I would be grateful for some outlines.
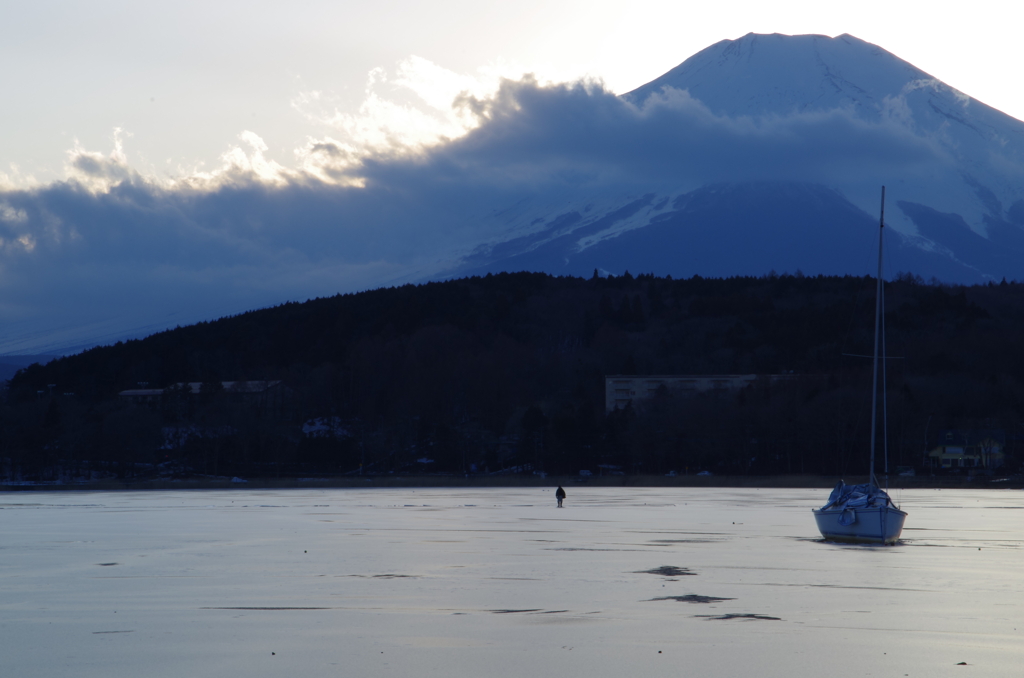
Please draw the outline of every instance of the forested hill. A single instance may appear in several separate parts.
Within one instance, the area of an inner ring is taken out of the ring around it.
[[[543,274],[515,273],[392,288],[292,303],[174,330],[26,368],[12,378],[2,412],[0,450],[10,473],[51,474],[85,462],[128,474],[171,459],[180,473],[259,474],[368,472],[540,470],[551,473],[570,472],[600,464],[640,474],[703,469],[733,473],[853,473],[865,467],[870,361],[855,356],[871,353],[874,286],[872,278],[775,276],[721,279],[633,277],[556,278]],[[1002,428],[1011,436],[1024,406],[1024,285],[1007,283],[968,287],[933,286],[908,276],[887,285],[888,351],[901,359],[889,361],[890,442],[895,464],[920,465],[927,437],[952,427]],[[610,417],[604,411],[604,376],[614,374],[785,374],[801,377],[767,388],[689,398],[672,392]],[[117,399],[121,390],[240,380],[282,380],[288,402],[271,415],[254,416],[208,395],[187,407],[146,406]]]

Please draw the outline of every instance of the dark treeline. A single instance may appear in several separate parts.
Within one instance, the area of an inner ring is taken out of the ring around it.
[[[0,477],[44,480],[101,474],[134,477],[157,473],[257,476],[302,474],[537,471],[558,474],[618,467],[624,473],[865,474],[870,418],[870,359],[873,326],[874,286],[872,278],[780,276],[676,280],[643,275],[585,279],[516,273],[370,291],[283,305],[91,350],[20,371],[10,382],[0,412]],[[1008,283],[963,287],[926,284],[910,275],[887,285],[888,350],[888,384],[890,464],[919,467],[940,429],[965,428],[1004,429],[1013,469],[1018,466],[1024,389],[1024,284]],[[795,375],[786,381],[761,380],[742,391],[688,395],[663,389],[654,398],[606,415],[604,377],[615,374],[742,374]],[[280,380],[287,394],[275,408],[224,397],[220,381]],[[132,403],[117,396],[124,389],[169,387],[180,382],[203,382],[199,395],[172,389],[155,404]]]

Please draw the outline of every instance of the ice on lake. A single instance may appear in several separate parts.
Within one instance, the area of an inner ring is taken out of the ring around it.
[[[821,542],[810,509],[822,505],[829,491],[800,489],[569,488],[565,509],[555,508],[554,488],[18,493],[0,494],[0,622],[4,675],[29,677],[210,676],[680,676],[1020,676],[1024,633],[1024,584],[1020,575],[1024,492],[981,490],[906,491],[893,493],[909,514],[902,544],[890,547],[848,546]]]

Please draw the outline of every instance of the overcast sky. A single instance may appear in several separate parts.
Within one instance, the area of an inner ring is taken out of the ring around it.
[[[0,12],[0,354],[41,352],[105,341],[287,301],[351,291],[431,273],[439,255],[488,236],[478,216],[541,186],[550,193],[570,176],[575,186],[620,184],[628,167],[638,177],[658,154],[691,152],[709,139],[739,140],[773,158],[769,135],[761,143],[683,97],[640,112],[613,98],[653,79],[709,45],[752,32],[851,34],[874,43],[985,103],[1024,119],[1024,93],[1019,86],[1018,11],[983,0],[949,13],[938,3],[863,2],[834,9],[821,2],[621,3],[568,0],[389,2],[216,2],[189,0],[160,4],[113,0],[42,2],[3,4]],[[929,149],[886,128],[865,128],[839,117],[779,121],[783,125],[840,131],[825,137],[860,148],[899,149],[902,163],[932,163]],[[601,146],[609,138],[629,139],[622,147]],[[577,123],[589,115],[595,124],[585,131]],[[829,170],[810,163],[817,177]]]

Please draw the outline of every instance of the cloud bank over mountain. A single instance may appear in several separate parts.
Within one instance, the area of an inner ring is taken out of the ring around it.
[[[457,269],[469,253],[554,228],[557,214],[612,208],[653,192],[674,198],[708,185],[756,182],[796,182],[877,192],[879,176],[918,186],[963,173],[956,149],[936,134],[922,132],[904,91],[882,99],[869,117],[852,105],[806,106],[779,111],[731,113],[709,105],[684,88],[665,85],[639,96],[616,97],[598,82],[541,83],[527,76],[488,90],[457,79],[447,82],[448,104],[434,96],[424,117],[405,129],[395,120],[411,108],[377,99],[360,118],[333,118],[328,106],[315,113],[335,120],[336,133],[309,140],[289,167],[271,159],[260,136],[245,130],[218,169],[159,179],[134,170],[119,132],[110,154],[75,147],[68,155],[66,180],[43,185],[0,188],[0,353],[43,351],[93,343],[283,302],[429,278]],[[1009,183],[1022,166],[1017,157],[995,155]],[[762,274],[777,266],[767,262],[746,262],[734,273]],[[311,94],[295,104],[308,112],[319,105]],[[902,229],[910,239],[921,237],[908,218]],[[431,97],[407,85],[404,96]],[[386,111],[375,124],[373,110]],[[410,66],[429,73],[428,64]]]

